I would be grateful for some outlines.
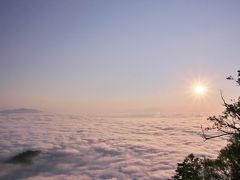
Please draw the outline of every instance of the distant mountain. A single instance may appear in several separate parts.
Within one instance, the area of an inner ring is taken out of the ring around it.
[[[34,109],[24,108],[21,108],[17,109],[8,109],[0,111],[0,114],[6,114],[21,113],[40,113],[41,111]]]

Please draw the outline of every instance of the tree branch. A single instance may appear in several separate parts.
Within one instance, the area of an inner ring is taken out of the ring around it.
[[[207,137],[203,129],[202,125],[201,124],[202,135],[204,139],[204,141],[211,139],[220,137],[225,136],[227,136],[228,134],[228,136],[232,134],[233,133],[225,133],[213,136],[211,136]]]

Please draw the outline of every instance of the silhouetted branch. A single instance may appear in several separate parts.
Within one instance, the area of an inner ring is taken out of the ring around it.
[[[228,105],[227,104],[223,96],[222,90],[220,90],[220,92],[221,98],[224,103],[224,105]]]
[[[220,137],[228,135],[232,135],[232,133],[226,133],[212,136],[207,137],[202,127],[202,126],[201,124],[202,136],[204,139],[204,141],[211,139]]]

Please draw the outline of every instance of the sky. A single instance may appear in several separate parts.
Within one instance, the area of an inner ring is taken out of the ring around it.
[[[228,75],[236,75],[236,71],[240,68],[240,20],[239,1],[208,0],[198,1],[153,1],[123,1],[112,1],[50,0],[33,1],[29,0],[0,0],[0,109],[23,107],[28,107],[57,112],[96,112],[175,111],[215,111],[221,109],[220,88],[226,98],[236,98],[239,91],[235,85],[225,80]],[[205,96],[200,98],[193,94],[192,86],[200,81],[207,86],[208,90]]]

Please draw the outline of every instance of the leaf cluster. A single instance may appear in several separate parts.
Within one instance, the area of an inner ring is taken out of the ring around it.
[[[173,177],[173,179],[178,180],[213,180],[217,179],[222,180],[239,180],[240,178],[240,135],[236,134],[230,139],[230,143],[224,148],[221,150],[217,158],[216,159],[200,158],[196,157],[192,154],[188,155],[181,164],[179,162],[176,170],[176,174]]]

